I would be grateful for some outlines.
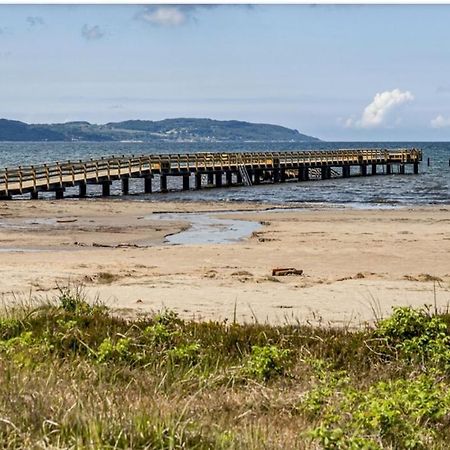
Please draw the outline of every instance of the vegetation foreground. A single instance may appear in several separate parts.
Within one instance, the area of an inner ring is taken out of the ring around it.
[[[172,448],[223,449],[241,448],[412,449],[448,448],[450,436],[450,316],[425,309],[397,308],[390,318],[378,321],[375,327],[357,331],[296,325],[274,326],[258,324],[201,323],[181,320],[171,311],[130,321],[116,316],[104,306],[87,304],[80,292],[63,289],[56,300],[39,306],[24,306],[6,310],[0,320],[0,448],[37,448],[110,449]]]

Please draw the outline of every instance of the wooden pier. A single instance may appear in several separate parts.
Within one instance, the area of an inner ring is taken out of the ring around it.
[[[78,197],[86,197],[88,185],[101,185],[102,196],[109,196],[111,191],[110,187],[114,180],[120,180],[122,194],[128,195],[130,178],[143,178],[142,192],[151,194],[155,182],[159,183],[159,192],[168,192],[168,177],[182,177],[181,189],[200,189],[205,186],[220,187],[235,185],[255,185],[263,183],[282,183],[289,180],[304,181],[341,177],[362,176],[399,173],[404,174],[408,172],[407,167],[413,167],[408,171],[418,175],[422,154],[419,149],[368,149],[324,151],[266,152],[196,153],[129,156],[114,156],[75,162],[76,161],[59,162],[26,167],[8,168],[0,171],[0,199],[10,199],[16,195],[30,194],[32,199],[37,199],[40,192],[54,192],[57,199],[63,198],[67,187],[78,187]]]

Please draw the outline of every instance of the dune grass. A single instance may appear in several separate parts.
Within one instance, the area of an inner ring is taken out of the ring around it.
[[[287,448],[311,449],[448,448],[450,411],[450,316],[423,309],[397,308],[391,317],[370,328],[355,331],[343,328],[316,328],[298,325],[280,326],[183,321],[171,310],[129,321],[119,317],[102,305],[88,303],[80,290],[62,289],[56,300],[43,304],[15,307],[4,311],[0,319],[0,448],[10,449],[59,448],[84,449],[161,449],[192,448],[196,449]]]

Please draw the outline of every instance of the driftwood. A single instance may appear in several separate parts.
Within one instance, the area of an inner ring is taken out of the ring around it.
[[[77,221],[79,219],[56,219],[57,223],[72,223]]]
[[[93,247],[112,248],[147,248],[147,246],[140,246],[136,244],[122,243],[120,243],[116,245],[104,244],[93,242],[92,245]]]
[[[302,275],[304,270],[292,268],[275,268],[273,269],[272,270],[272,276],[281,276],[298,275]]]

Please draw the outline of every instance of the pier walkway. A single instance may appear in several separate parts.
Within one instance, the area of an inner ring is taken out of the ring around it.
[[[78,187],[78,197],[86,197],[88,185],[102,185],[102,196],[109,196],[111,183],[115,180],[120,180],[122,193],[126,196],[129,192],[129,178],[143,178],[143,192],[148,194],[152,192],[155,182],[159,191],[168,192],[167,177],[182,177],[182,189],[187,190],[191,188],[200,189],[205,186],[218,187],[236,185],[253,185],[263,183],[282,183],[288,180],[306,181],[314,179],[328,179],[338,177],[365,176],[382,174],[407,173],[407,166],[412,167],[411,173],[417,174],[422,156],[421,150],[413,149],[368,149],[323,151],[261,152],[197,153],[175,154],[155,154],[135,156],[114,156],[84,161],[74,161],[60,162],[24,167],[0,169],[0,199],[10,199],[16,195],[30,194],[32,199],[37,199],[40,192],[54,192],[57,199],[63,198],[67,187]]]

